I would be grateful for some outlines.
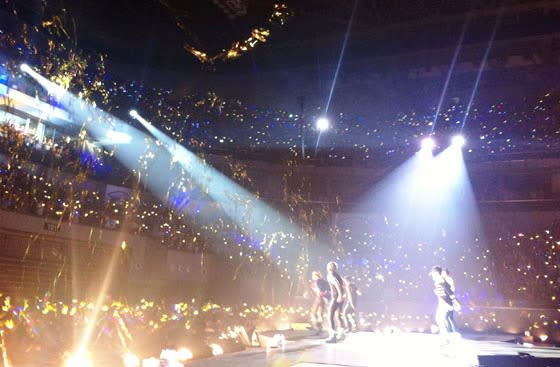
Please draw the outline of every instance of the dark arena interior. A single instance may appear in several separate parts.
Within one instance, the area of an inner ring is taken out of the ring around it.
[[[560,366],[560,0],[1,0],[0,15],[0,366],[104,367],[267,366],[275,367],[384,366],[475,367]]]

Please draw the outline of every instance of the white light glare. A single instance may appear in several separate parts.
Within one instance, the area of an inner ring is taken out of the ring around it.
[[[106,136],[109,141],[113,144],[129,144],[132,140],[131,136],[123,132],[120,132],[110,129],[107,132]]]
[[[93,366],[92,362],[86,355],[82,354],[76,354],[67,359],[65,363],[65,367],[91,367]]]
[[[224,353],[223,349],[220,345],[216,344],[210,344],[210,345],[212,352],[213,356],[222,355]]]
[[[464,146],[466,142],[464,137],[461,135],[455,135],[457,136],[453,136],[451,141],[453,146],[462,147]]]
[[[142,363],[142,367],[160,367],[161,365],[161,360],[153,357],[146,359],[144,359]]]
[[[137,111],[133,109],[134,110],[130,110],[129,113],[130,116],[136,119],[140,116],[139,115]]]
[[[324,131],[328,129],[329,127],[329,120],[325,117],[321,117],[317,120],[316,125],[318,130],[320,131]]]
[[[139,358],[130,352],[127,352],[123,357],[123,362],[125,367],[140,367],[140,362]]]
[[[20,70],[23,72],[28,73],[32,71],[31,67],[28,65],[24,63],[20,65]]]
[[[421,145],[422,150],[428,150],[430,151],[434,149],[435,145],[435,143],[433,139],[429,137],[422,140]]]
[[[187,348],[181,348],[177,351],[178,355],[178,358],[180,361],[184,361],[189,360],[193,358],[193,355],[191,351]]]

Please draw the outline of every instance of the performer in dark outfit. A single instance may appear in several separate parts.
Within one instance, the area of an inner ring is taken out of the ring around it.
[[[449,287],[452,293],[455,294],[455,283],[449,271],[450,270],[446,268],[442,270],[442,277],[447,284],[449,284]],[[449,317],[449,323],[450,329],[452,333],[457,333],[457,328],[456,324],[454,320],[454,314],[452,311]],[[452,301],[453,309],[453,311],[460,311],[461,307],[455,297]]]
[[[343,278],[345,288],[346,296],[346,302],[343,311],[343,317],[346,323],[346,332],[351,332],[356,330],[358,326],[355,318],[355,314],[357,303],[358,297],[361,293],[355,284],[354,285],[348,277]]]
[[[323,315],[326,308],[329,295],[329,286],[328,282],[324,279],[319,271],[314,271],[312,274],[311,290],[312,290],[314,298],[313,304],[311,310],[311,320],[314,327],[315,327],[319,334],[323,331]]]
[[[344,286],[342,278],[337,272],[337,265],[334,261],[327,264],[327,272],[328,270],[327,280],[330,286],[331,300],[329,306],[330,337],[327,341],[327,343],[334,343],[344,338],[343,329],[344,325],[344,321],[342,317],[342,308],[344,300]],[[338,322],[338,330],[337,328],[337,320]],[[337,330],[339,332],[337,337]]]
[[[440,331],[440,335],[444,336],[444,342],[446,343],[450,342],[449,338],[451,333],[455,332],[456,328],[453,317],[453,310],[460,307],[457,301],[449,283],[444,278],[442,274],[442,268],[438,266],[434,266],[431,272],[431,276],[434,282],[434,293],[437,295],[438,303],[436,314],[436,322]]]

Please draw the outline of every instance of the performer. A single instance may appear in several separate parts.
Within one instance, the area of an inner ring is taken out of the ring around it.
[[[355,284],[352,283],[349,277],[344,277],[343,279],[345,288],[346,298],[346,302],[343,311],[343,317],[345,321],[346,325],[346,332],[350,333],[356,330],[358,326],[355,317],[356,308],[358,296],[362,296],[360,291]]]
[[[443,270],[442,268],[442,276],[444,280],[448,283],[452,292],[455,293],[455,283],[453,278],[452,277],[448,268],[444,268]]]
[[[328,282],[324,279],[319,271],[313,271],[312,274],[311,290],[312,290],[314,297],[313,304],[311,310],[311,318],[312,324],[316,329],[319,334],[323,331],[323,315],[326,308],[329,295],[329,286]]]
[[[343,340],[344,336],[343,330],[344,324],[342,316],[342,309],[344,298],[344,286],[342,278],[337,272],[337,264],[331,261],[327,265],[327,272],[328,270],[327,280],[330,286],[331,298],[329,306],[329,316],[330,336],[326,343],[335,343],[339,340]],[[337,326],[337,320],[338,322],[338,329]]]
[[[445,338],[444,343],[449,343],[450,334],[456,331],[456,327],[454,323],[453,316],[454,308],[458,307],[459,303],[457,301],[449,283],[447,283],[442,274],[442,268],[439,266],[434,266],[431,272],[431,276],[434,282],[434,293],[437,295],[438,303],[436,314],[436,322],[439,328],[441,335]]]
[[[455,294],[455,282],[450,273],[449,269],[447,268],[446,268],[442,270],[442,277],[449,285],[450,289],[453,294]],[[457,329],[456,324],[454,320],[454,314],[452,311],[449,318],[449,322],[450,328],[452,333],[457,333]],[[452,310],[457,312],[461,310],[461,306],[455,297],[452,301],[453,308],[454,309]]]

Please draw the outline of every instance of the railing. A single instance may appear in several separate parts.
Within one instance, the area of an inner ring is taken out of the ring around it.
[[[100,244],[94,246],[86,245],[83,241],[67,240],[48,235],[32,234],[10,229],[0,228],[0,247],[1,251],[0,262],[0,293],[19,297],[48,296],[65,299],[82,296],[87,292],[98,290],[101,284],[100,280],[106,273],[110,255],[108,246]],[[118,261],[116,265],[116,274],[124,274],[128,270],[126,262]],[[126,281],[126,277],[114,277],[115,287],[119,287]]]

